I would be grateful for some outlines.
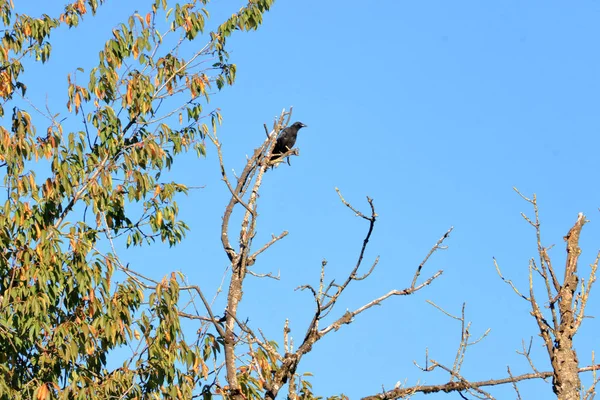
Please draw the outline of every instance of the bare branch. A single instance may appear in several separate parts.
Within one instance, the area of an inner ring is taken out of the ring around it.
[[[290,330],[289,325],[289,319],[286,319],[283,331],[284,343],[284,351],[287,353],[291,353],[293,350],[290,338],[289,337]]]
[[[359,277],[354,277],[353,279],[356,281],[360,281],[365,279],[369,277],[374,270],[378,263],[380,258],[377,256],[371,267],[368,272],[367,272],[363,275]]]
[[[514,389],[517,396],[517,400],[522,400],[520,393],[517,386],[517,382],[514,382],[513,380],[512,384]],[[509,375],[509,377],[514,379],[514,378],[511,372],[510,367],[507,367],[507,371]]]
[[[368,197],[366,197],[371,209],[371,216],[367,217],[356,209],[342,197],[341,193],[337,187],[336,191],[342,202],[357,215],[369,221],[369,228],[364,240],[355,266],[349,274],[344,283],[338,286],[337,293],[330,298],[330,300],[322,305],[322,310],[326,311],[334,306],[337,300],[352,280],[356,280],[357,276],[356,275],[358,270],[362,264],[363,258],[375,224],[377,216],[372,199]],[[377,263],[377,260],[365,276],[359,279],[363,279],[372,272]]]
[[[573,294],[578,290],[578,280],[577,269],[580,252],[579,241],[581,230],[587,221],[583,214],[579,213],[577,220],[564,239],[567,243],[567,256],[564,281],[559,292],[560,298],[558,305],[560,312],[560,325],[555,332],[554,347],[551,356],[552,365],[555,373],[553,379],[553,389],[559,398],[571,398],[571,396],[579,396],[579,390],[581,386],[581,381],[578,374],[578,360],[576,352],[573,346],[573,338],[577,331],[578,327],[575,320],[576,307],[573,303]]]
[[[248,270],[247,273],[255,277],[260,278],[268,278],[276,280],[280,280],[280,276],[279,271],[276,277],[271,273],[266,273],[262,274],[258,273]]]
[[[283,238],[288,235],[288,231],[283,231],[280,235],[276,237],[273,235],[271,240],[258,250],[250,256],[250,260],[254,261],[257,257],[259,255],[266,250],[275,243]]]
[[[453,319],[461,321],[462,320],[461,317],[457,317],[451,314],[430,300],[426,300],[427,304],[428,303],[449,317]]]
[[[528,301],[530,301],[530,299],[522,294],[520,292],[514,285],[512,281],[510,280],[505,279],[500,270],[499,266],[495,257],[493,259],[494,265],[499,276],[504,282],[511,286],[511,287],[516,294],[522,298]]]
[[[196,291],[209,315],[210,319],[218,333],[224,338],[225,332],[219,321],[215,317],[210,304],[205,297],[199,286],[191,285],[192,286],[183,287],[179,289],[185,290],[190,289]]]
[[[249,335],[249,339],[264,347],[270,354],[274,349],[268,350],[270,345],[266,342],[260,341],[245,324],[241,324],[237,318],[238,307],[243,295],[243,282],[248,272],[248,267],[254,264],[256,257],[277,241],[285,236],[287,232],[272,240],[253,254],[250,253],[252,240],[256,234],[257,212],[257,200],[264,173],[269,166],[265,160],[269,160],[279,133],[283,127],[284,118],[289,118],[291,113],[284,110],[276,121],[272,132],[248,160],[241,174],[237,179],[235,190],[226,176],[219,144],[215,137],[211,137],[218,150],[222,176],[231,194],[231,198],[224,212],[221,230],[221,238],[223,247],[231,262],[232,273],[228,291],[224,338],[226,376],[229,386],[228,395],[234,399],[244,399],[237,374],[235,348],[237,339],[234,331],[236,324]],[[229,238],[229,228],[231,217],[237,204],[241,204],[245,210],[240,226],[238,244],[238,250],[234,249]],[[274,277],[270,274],[260,274],[250,271],[255,276]]]
[[[597,376],[596,368],[593,368],[592,371],[593,376],[592,377],[592,383],[590,387],[586,392],[583,397],[584,400],[593,400],[595,396],[596,392],[596,387],[599,380]],[[592,351],[592,366],[595,367],[595,352]]]
[[[531,348],[533,342],[533,338],[531,336],[530,340],[529,345],[527,349],[525,347],[525,343],[522,339],[522,342],[523,352],[521,352],[517,351],[517,354],[521,354],[522,355],[526,358],[532,369],[535,373],[539,373],[540,372],[536,369],[530,356]]]
[[[600,259],[600,252],[598,252],[597,256],[594,262],[591,266],[590,274],[587,283],[585,287],[582,281],[582,287],[583,287],[581,295],[581,303],[579,311],[577,314],[576,325],[576,329],[579,328],[585,316],[584,314],[586,305],[587,305],[589,294],[591,290],[593,284],[596,280],[596,274],[598,266]]]
[[[337,187],[335,189],[342,203],[352,210],[355,214],[357,216],[373,222],[374,218],[378,217],[376,216],[378,215],[374,214],[374,210],[372,207],[373,214],[370,218],[366,216],[361,212],[354,208],[350,203],[345,200],[340,191]],[[369,198],[366,199],[370,200]]]
[[[451,227],[436,243],[430,250],[429,252],[421,263],[417,268],[412,281],[411,287],[415,287],[417,281],[423,267],[436,250],[445,249],[445,248],[442,244],[449,236],[453,229],[453,227]]]
[[[460,371],[462,367],[468,347],[475,345],[485,338],[489,333],[491,329],[487,329],[477,340],[470,341],[471,334],[470,331],[471,323],[466,323],[465,314],[466,303],[463,303],[461,310],[461,316],[459,317],[453,315],[431,301],[426,301],[430,304],[449,317],[460,322],[461,326],[461,337],[452,368],[448,368],[432,360],[432,365],[423,370],[429,372],[438,367],[445,370],[451,374],[450,382],[455,379],[464,380],[460,374]],[[474,389],[476,393],[472,393],[476,398],[483,394],[487,399],[488,394],[478,389]],[[429,360],[427,349],[426,351],[426,359]]]
[[[544,379],[554,376],[551,370],[546,372],[524,374],[500,379],[493,379],[482,381],[453,381],[438,385],[422,385],[405,388],[399,388],[375,395],[364,397],[363,400],[387,400],[403,398],[410,394],[419,393],[427,394],[434,393],[443,392],[447,393],[452,392],[460,392],[472,388],[477,388],[501,385],[506,384],[510,384],[533,379]],[[597,364],[578,369],[579,373],[592,371],[600,369],[600,364]]]
[[[378,298],[373,300],[352,312],[348,311],[341,317],[330,325],[318,333],[322,336],[333,330],[339,329],[342,325],[351,323],[355,316],[372,307],[380,304],[386,299],[392,296],[402,296],[409,295],[429,285],[432,281],[440,276],[443,272],[441,269],[427,280],[416,287],[412,287],[401,290],[393,290]]]

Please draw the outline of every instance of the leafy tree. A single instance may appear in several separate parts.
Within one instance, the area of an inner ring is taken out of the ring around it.
[[[211,92],[234,83],[236,66],[229,62],[225,41],[236,30],[256,30],[273,0],[252,0],[211,32],[205,32],[209,1],[172,2],[165,0],[148,1],[147,10],[135,14],[113,29],[93,69],[68,76],[65,90],[66,110],[53,103],[44,111],[29,101],[23,73],[31,63],[48,61],[52,54],[51,33],[66,26],[73,36],[86,18],[93,18],[105,0],[79,0],[67,5],[59,15],[30,16],[16,12],[12,0],[0,0],[0,14],[4,27],[0,47],[0,113],[11,121],[0,126],[0,163],[6,195],[0,217],[0,397],[5,399],[88,398],[190,398],[194,390],[208,393],[206,360],[219,346],[220,339],[207,334],[205,342],[187,345],[183,338],[176,304],[179,296],[178,276],[174,274],[153,287],[150,294],[143,292],[148,288],[116,258],[111,248],[113,241],[125,241],[128,246],[141,246],[159,239],[173,246],[182,240],[188,226],[178,219],[178,207],[173,196],[188,191],[185,185],[161,180],[161,174],[172,167],[179,153],[192,149],[203,156],[205,135],[220,122],[219,110],[204,111]],[[106,369],[110,351],[125,344],[136,347],[135,355],[113,370]],[[62,125],[64,111],[80,117],[80,126],[70,132]],[[130,275],[119,285],[111,279],[118,268]],[[79,61],[75,55],[72,60],[74,71]],[[187,42],[198,42],[192,52]]]

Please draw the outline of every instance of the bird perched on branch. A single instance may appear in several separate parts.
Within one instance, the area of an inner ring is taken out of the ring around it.
[[[278,160],[284,154],[291,150],[296,142],[298,131],[302,128],[308,126],[300,122],[296,122],[282,130],[277,140],[271,156],[270,161]],[[289,158],[288,159],[288,165],[290,165]]]

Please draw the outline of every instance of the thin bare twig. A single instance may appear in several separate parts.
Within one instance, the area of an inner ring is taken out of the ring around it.
[[[430,250],[424,259],[417,268],[412,281],[411,287],[415,287],[415,285],[420,275],[422,269],[429,259],[437,250],[447,248],[441,245],[449,236],[453,229],[451,226],[450,228],[436,243]]]

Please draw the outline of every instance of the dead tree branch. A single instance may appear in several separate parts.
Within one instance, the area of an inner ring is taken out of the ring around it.
[[[441,269],[421,283],[417,284],[418,278],[425,263],[436,250],[445,248],[442,244],[452,231],[451,227],[434,245],[424,260],[416,269],[412,281],[411,286],[402,290],[393,290],[379,297],[352,311],[348,311],[324,328],[319,330],[319,325],[322,320],[334,307],[341,295],[351,282],[364,279],[370,275],[377,264],[378,257],[367,272],[361,276],[356,276],[363,262],[366,249],[372,234],[377,216],[372,198],[366,197],[370,208],[370,215],[362,213],[345,200],[340,191],[336,188],[341,201],[358,216],[369,222],[367,233],[364,239],[355,265],[342,283],[338,285],[333,281],[325,288],[325,271],[326,261],[322,261],[321,275],[319,281],[319,290],[315,290],[311,285],[304,285],[299,288],[308,290],[312,293],[316,304],[316,309],[302,342],[295,352],[288,351],[284,356],[283,360],[275,372],[272,380],[267,387],[265,399],[274,399],[283,385],[291,381],[296,374],[296,370],[303,356],[312,350],[313,346],[323,337],[330,332],[338,330],[342,325],[350,324],[357,315],[393,296],[403,296],[412,294],[429,285],[443,273]],[[286,323],[286,339],[290,332]]]
[[[547,371],[545,372],[524,374],[520,375],[512,376],[500,379],[493,379],[481,381],[452,381],[438,385],[421,385],[405,388],[398,388],[375,395],[364,397],[363,400],[387,400],[405,398],[416,393],[428,394],[442,392],[448,393],[453,392],[461,392],[473,388],[478,388],[517,383],[523,381],[534,379],[543,379],[553,377],[554,371]],[[597,364],[578,369],[578,373],[588,372],[599,369],[600,365]],[[435,362],[433,359],[429,361]]]
[[[533,206],[535,218],[530,218],[523,214],[523,218],[535,229],[538,255],[537,261],[532,258],[529,263],[529,290],[526,296],[513,282],[502,275],[498,262],[494,258],[494,265],[499,276],[519,297],[527,301],[531,307],[531,313],[537,324],[539,332],[551,361],[552,371],[541,372],[536,369],[530,356],[531,343],[527,347],[523,341],[523,351],[518,353],[524,355],[534,372],[515,376],[508,367],[508,378],[479,381],[470,381],[461,375],[460,371],[467,347],[481,340],[470,341],[470,323],[466,323],[464,317],[464,306],[460,317],[454,316],[435,304],[430,303],[448,316],[461,322],[461,341],[452,367],[445,366],[427,356],[424,371],[431,371],[438,368],[450,373],[449,382],[438,385],[417,385],[410,387],[400,387],[364,398],[369,400],[406,398],[417,393],[458,392],[461,397],[466,398],[462,393],[467,392],[478,398],[493,399],[492,395],[481,388],[507,384],[512,384],[519,399],[520,394],[516,384],[521,381],[552,378],[553,390],[559,400],[593,398],[597,382],[596,373],[599,366],[592,359],[592,365],[580,369],[573,343],[573,338],[585,317],[584,313],[592,286],[595,281],[600,254],[591,266],[587,284],[583,282],[579,285],[578,264],[580,253],[579,242],[581,231],[587,221],[581,212],[578,216],[576,222],[565,237],[567,257],[563,282],[560,282],[549,253],[551,247],[544,247],[542,243],[539,212],[536,196],[529,198],[516,191],[519,195]],[[546,307],[540,305],[535,292],[535,281],[537,276],[542,277]],[[591,371],[594,375],[593,383],[585,393],[581,385],[580,374]],[[482,338],[486,336],[489,331],[485,331]]]
[[[233,399],[240,400],[244,399],[238,376],[240,372],[237,367],[235,349],[239,339],[235,333],[236,326],[242,329],[247,335],[250,347],[254,343],[260,346],[269,354],[273,355],[273,349],[268,342],[259,339],[249,327],[239,321],[237,317],[238,307],[243,295],[243,283],[248,273],[257,277],[275,277],[271,274],[258,274],[252,271],[248,271],[248,267],[252,266],[259,255],[287,235],[287,231],[272,239],[255,252],[251,253],[252,241],[256,233],[258,197],[265,172],[270,167],[269,160],[280,131],[285,128],[291,116],[291,108],[289,112],[283,111],[274,123],[271,132],[267,132],[267,136],[262,145],[258,147],[247,161],[240,176],[236,178],[236,183],[232,184],[224,165],[221,143],[215,133],[208,135],[217,150],[222,178],[231,194],[230,200],[223,215],[223,220],[221,228],[221,241],[224,249],[231,263],[232,274],[230,279],[227,297],[227,306],[225,317],[224,332],[218,330],[224,339],[226,376],[228,384],[228,397]],[[244,210],[236,245],[233,244],[230,233],[232,214],[239,204]]]
[[[536,322],[553,368],[552,380],[553,390],[559,399],[579,399],[582,387],[579,375],[580,370],[577,354],[573,345],[573,339],[582,323],[586,306],[592,286],[595,281],[597,268],[600,257],[600,252],[591,266],[587,284],[583,280],[579,286],[578,262],[581,252],[579,241],[581,230],[587,221],[583,213],[579,213],[576,221],[565,237],[567,256],[565,267],[564,277],[561,284],[558,278],[549,253],[550,247],[544,247],[542,243],[539,210],[536,196],[528,198],[515,189],[518,194],[526,201],[532,205],[535,216],[533,220],[522,214],[523,218],[535,229],[538,254],[538,265],[534,259],[530,260],[529,269],[529,297],[523,296],[519,290],[509,281],[505,280],[495,262],[496,268],[501,278],[510,285],[517,294],[529,302],[532,309],[531,313]],[[550,312],[545,314],[543,309],[535,296],[534,271],[542,278]],[[524,352],[531,366],[535,370],[528,353]]]

